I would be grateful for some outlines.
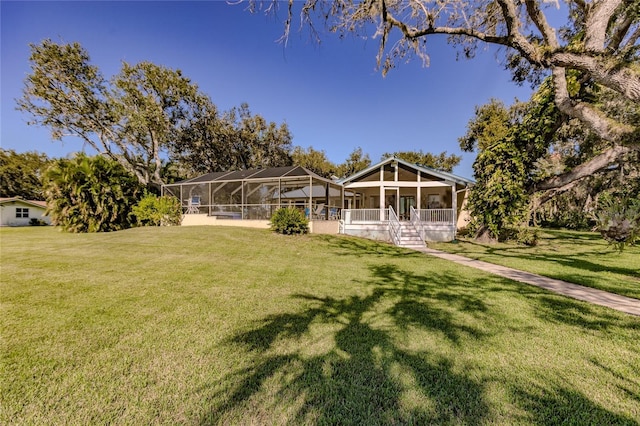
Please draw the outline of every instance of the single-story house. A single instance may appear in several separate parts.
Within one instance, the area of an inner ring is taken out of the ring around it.
[[[0,198],[0,226],[28,226],[33,218],[46,223],[50,224],[52,220],[45,214],[46,208],[46,201],[28,200],[23,199],[20,197],[13,197],[9,198]]]
[[[271,214],[279,208],[290,206],[300,209],[311,220],[310,227],[312,233],[340,233],[388,241],[401,245],[423,244],[427,241],[449,241],[455,238],[456,230],[467,225],[468,215],[465,208],[468,190],[474,181],[453,174],[439,171],[391,157],[353,175],[337,181],[324,178],[300,166],[212,173],[162,187],[163,195],[173,195],[182,201],[184,212],[183,225],[199,225],[208,224],[268,227]]]

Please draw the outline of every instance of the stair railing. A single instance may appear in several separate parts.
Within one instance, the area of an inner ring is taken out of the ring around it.
[[[415,210],[413,206],[410,206],[410,222],[415,229],[418,233],[423,244],[425,243],[425,234],[426,232],[424,228],[423,222],[421,221],[419,212]]]
[[[395,245],[399,245],[401,237],[401,225],[397,215],[391,206],[389,206],[389,218],[388,220],[389,224],[389,228],[392,240]]]

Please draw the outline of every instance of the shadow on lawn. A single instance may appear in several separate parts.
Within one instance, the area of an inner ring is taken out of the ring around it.
[[[636,421],[632,418],[613,413],[590,400],[580,393],[566,387],[546,385],[544,388],[539,386],[528,386],[526,390],[517,388],[513,392],[513,396],[519,405],[526,409],[528,417],[524,422],[533,424],[548,425],[565,424],[588,425],[637,425]]]
[[[405,258],[409,257],[424,258],[423,254],[414,250],[405,249],[391,244],[387,244],[379,241],[375,241],[357,237],[328,235],[318,235],[316,238],[327,244],[334,253],[356,257],[365,257],[370,258],[371,256],[390,257],[400,257]]]
[[[257,322],[252,328],[232,336],[227,342],[249,360],[248,366],[229,373],[222,381],[226,385],[208,397],[213,403],[200,419],[201,424],[241,423],[246,424],[433,424],[451,423],[477,425],[494,421],[487,395],[488,390],[480,375],[470,374],[460,360],[445,354],[441,346],[455,347],[486,339],[495,331],[491,325],[500,313],[487,304],[478,286],[519,293],[520,286],[505,285],[499,289],[500,278],[477,279],[467,284],[451,274],[430,271],[429,275],[418,275],[391,264],[371,264],[369,277],[361,283],[371,290],[366,294],[340,298],[302,294],[292,295],[301,302],[299,312],[270,315]],[[527,422],[568,421],[581,423],[580,407],[586,407],[595,418],[615,424],[627,420],[596,406],[579,392],[561,388],[548,392],[512,387],[512,397],[525,412]],[[554,305],[555,301],[548,301],[549,311],[540,315],[551,315],[554,309],[561,311],[574,307]],[[414,346],[415,332],[425,332],[429,340]],[[554,320],[573,323],[574,319],[558,313]],[[522,331],[507,323],[499,332]],[[546,407],[555,407],[558,414]]]
[[[248,423],[299,424],[361,424],[448,423],[481,424],[489,411],[484,395],[484,384],[455,369],[452,361],[431,351],[413,352],[397,345],[398,333],[411,327],[437,331],[446,340],[458,345],[462,338],[481,339],[485,336],[483,331],[458,318],[458,310],[464,315],[483,316],[488,309],[483,302],[469,294],[451,278],[441,275],[426,277],[405,272],[392,265],[372,265],[371,294],[344,298],[322,297],[306,294],[293,295],[307,308],[298,313],[267,316],[252,329],[235,335],[230,343],[250,352],[255,361],[248,367],[232,373],[223,381],[233,385],[213,397],[224,401],[213,408],[201,419],[202,424],[226,423],[240,414]],[[326,327],[332,335],[328,347],[317,353],[306,354],[307,347],[315,342],[304,343],[312,329]],[[391,318],[397,327],[388,327],[372,324],[380,317]],[[275,403],[278,412],[287,412],[284,420],[274,420],[272,411]],[[447,300],[455,306],[454,310],[443,309],[438,300]],[[283,343],[293,348],[288,351],[282,348]],[[254,396],[260,400],[257,405],[251,400]],[[416,401],[403,402],[407,397]],[[450,293],[458,293],[458,300]]]
[[[493,247],[471,240],[465,240],[465,244],[481,247],[488,255],[514,258],[519,259],[531,259],[540,260],[552,264],[556,263],[563,266],[577,270],[586,270],[592,272],[604,272],[615,273],[637,279],[640,278],[640,271],[635,268],[628,268],[605,265],[586,260],[585,257],[593,259],[604,254],[614,255],[616,253],[613,249],[605,251],[600,250],[596,250],[573,252],[570,254],[556,254],[536,252],[536,248],[523,246],[514,248],[506,247]],[[456,253],[464,255],[464,249],[459,249]],[[567,277],[570,282],[570,275]]]
[[[614,311],[569,298],[555,295],[542,294],[537,299],[541,302],[536,313],[538,317],[544,320],[592,330],[597,330],[613,328],[617,329],[636,330],[640,331],[640,324],[633,315],[620,314]]]

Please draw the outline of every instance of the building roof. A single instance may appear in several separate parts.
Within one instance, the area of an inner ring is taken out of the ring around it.
[[[197,177],[181,181],[166,186],[195,183],[200,183],[228,181],[257,180],[290,177],[310,177],[328,182],[332,182],[331,180],[324,178],[309,170],[299,166],[288,166],[286,167],[280,167],[261,169],[256,169],[233,171],[208,173]]]
[[[24,199],[21,197],[10,197],[6,198],[0,198],[0,204],[6,204],[14,202],[20,202],[22,203],[31,205],[42,208],[46,208],[47,206],[46,201],[32,200],[28,200]]]
[[[398,163],[438,178],[456,183],[465,186],[474,184],[476,181],[450,173],[433,169],[425,166],[411,163],[395,157],[389,157],[376,164],[372,165],[365,169],[359,172],[345,178],[339,180],[338,183],[343,184],[350,182],[372,171],[377,169],[381,166],[392,162],[396,162]]]

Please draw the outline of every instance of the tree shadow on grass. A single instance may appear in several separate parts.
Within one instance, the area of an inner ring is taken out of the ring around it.
[[[424,258],[424,254],[417,251],[399,247],[392,244],[357,237],[328,235],[317,235],[317,239],[327,244],[332,252],[340,254],[359,258],[364,257],[370,258],[374,256],[389,258],[400,257],[405,258],[409,257]]]
[[[605,364],[595,358],[590,360],[591,363],[602,370],[604,374],[608,374],[618,380],[619,383],[616,386],[619,390],[623,392],[630,398],[636,401],[640,404],[640,381],[631,377],[627,374],[618,371],[613,367]],[[627,368],[631,371],[637,370],[637,366],[631,362],[627,361]],[[624,362],[624,360],[619,360],[619,362]]]
[[[626,276],[632,279],[640,279],[640,271],[636,268],[630,268],[606,265],[587,260],[584,258],[595,259],[604,254],[616,254],[615,250],[611,249],[606,251],[598,250],[581,250],[566,254],[541,253],[537,252],[535,247],[528,247],[524,246],[515,248],[509,247],[493,247],[471,240],[466,240],[465,243],[474,246],[480,246],[488,255],[522,259],[532,259],[539,260],[553,264],[558,264],[570,268],[578,270],[584,270],[592,272],[603,272],[614,273]],[[479,256],[471,254],[475,259]],[[566,276],[570,280],[571,274]]]
[[[212,400],[220,401],[201,417],[201,424],[234,423],[313,424],[412,424],[447,423],[480,424],[489,411],[484,395],[483,384],[457,371],[453,361],[429,352],[413,352],[397,345],[397,329],[375,324],[375,318],[391,316],[400,328],[409,326],[438,331],[455,345],[463,335],[482,339],[482,332],[465,323],[436,303],[422,305],[416,298],[441,297],[444,277],[438,277],[437,286],[426,277],[411,274],[392,265],[373,265],[369,285],[372,290],[367,295],[338,298],[304,294],[292,295],[304,306],[300,311],[267,316],[252,327],[231,337],[228,343],[252,359],[249,366],[230,373],[222,382],[231,384],[227,388],[211,396]],[[328,345],[319,350],[308,350],[310,334],[319,327],[331,334]],[[484,313],[487,309],[479,300],[468,300],[460,305],[468,312]],[[274,420],[274,410],[283,417]]]
[[[540,302],[539,307],[536,311],[536,315],[544,320],[592,330],[600,330],[614,328],[628,330],[640,330],[640,321],[635,317],[631,315],[616,312],[612,310],[569,298],[555,295],[543,294],[536,299]]]
[[[478,278],[466,283],[453,274],[431,270],[423,275],[403,269],[392,263],[374,263],[369,266],[370,274],[354,285],[369,290],[363,294],[340,297],[297,294],[291,296],[301,303],[297,311],[266,316],[228,339],[225,343],[238,352],[240,366],[223,377],[220,385],[205,390],[210,405],[200,417],[200,424],[452,424],[478,425],[495,420],[482,376],[472,376],[458,358],[445,354],[453,347],[487,339],[495,333],[509,333],[511,325],[485,326],[497,322],[504,323],[500,309],[494,309],[486,292],[511,291],[520,296],[522,285],[512,285],[502,278]],[[589,423],[592,417],[602,424],[624,424],[630,420],[598,406],[578,391],[561,387],[545,389],[506,383],[512,390],[512,402],[525,410],[525,423]],[[537,313],[543,320],[592,329],[621,326],[620,316],[603,314],[600,310],[591,312],[588,305],[549,295],[537,289],[533,297],[539,298],[541,307]],[[414,344],[415,330],[430,339],[428,344]],[[449,345],[448,351],[441,351],[439,345]],[[581,414],[584,407],[590,417]]]
[[[562,386],[547,386],[543,387],[532,385],[526,388],[520,387],[512,391],[517,404],[526,410],[528,418],[523,420],[527,423],[546,425],[569,424],[598,426],[603,425],[638,425],[637,421],[629,417],[617,414],[597,404],[579,392]]]

